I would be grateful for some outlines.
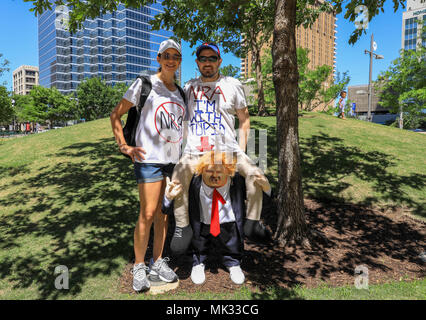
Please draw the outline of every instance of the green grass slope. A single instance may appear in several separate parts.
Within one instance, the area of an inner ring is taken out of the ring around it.
[[[318,113],[305,113],[299,118],[300,146],[302,162],[303,187],[305,195],[320,200],[347,202],[363,204],[384,209],[392,209],[399,208],[406,212],[410,212],[422,219],[426,218],[426,135],[418,133],[352,119],[342,120],[332,116]],[[276,185],[277,168],[276,145],[276,118],[254,118],[251,122],[253,127],[268,129],[268,176],[274,185]]]
[[[108,118],[38,134],[7,140],[0,140],[0,283],[0,299],[57,299],[66,298],[91,299],[130,298],[118,292],[118,279],[125,265],[133,256],[133,231],[139,208],[137,190],[131,162],[118,153]],[[326,115],[310,113],[300,118],[300,136],[305,194],[318,199],[322,198],[387,206],[405,206],[421,217],[425,196],[425,152],[426,136],[419,134],[353,120],[343,121]],[[253,118],[251,127],[268,130],[268,176],[275,187],[277,167],[275,118]],[[70,290],[56,290],[54,268],[60,265],[68,266],[70,274]],[[249,293],[243,293],[238,298],[250,298]]]

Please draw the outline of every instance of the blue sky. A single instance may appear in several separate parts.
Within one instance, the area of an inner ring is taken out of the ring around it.
[[[378,47],[376,52],[385,56],[384,60],[374,60],[373,69],[373,80],[377,78],[378,73],[387,69],[391,62],[398,57],[401,44],[402,11],[401,7],[395,14],[393,11],[392,2],[388,0],[385,6],[385,12],[380,14],[370,23],[366,34],[353,46],[348,44],[349,36],[355,28],[354,24],[347,21],[343,18],[344,14],[339,14],[337,22],[337,49],[336,64],[337,70],[341,72],[348,71],[351,78],[349,85],[368,84],[369,58],[363,51],[370,48],[370,39],[372,31]],[[10,90],[12,86],[12,71],[22,64],[38,66],[37,23],[37,18],[29,11],[32,3],[25,3],[21,0],[0,0],[0,53],[3,53],[3,57],[10,61],[10,72],[3,75],[0,79],[0,84],[7,80],[7,86]],[[195,58],[193,54],[194,48],[190,48],[187,43],[183,43],[182,81],[184,82],[195,76],[196,67]],[[231,54],[224,54],[222,66],[230,64],[240,67],[240,60]]]

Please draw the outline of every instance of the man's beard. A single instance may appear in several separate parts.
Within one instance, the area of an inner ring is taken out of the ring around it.
[[[200,70],[199,70],[201,74],[204,78],[211,78],[215,77],[218,73],[218,71],[214,72],[216,73],[206,74],[204,73]]]

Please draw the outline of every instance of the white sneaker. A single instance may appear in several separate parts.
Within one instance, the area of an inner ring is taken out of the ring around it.
[[[205,282],[205,272],[204,274],[205,265],[201,263],[202,264],[197,265],[192,267],[191,275],[191,279],[194,284],[201,284]]]
[[[148,267],[143,263],[139,263],[139,264],[134,265],[132,270],[130,271],[133,275],[133,289],[138,292],[140,291],[144,291],[150,288],[150,283],[148,279],[147,280],[146,272],[148,271]]]
[[[228,269],[230,273],[230,277],[232,281],[236,284],[243,284],[245,280],[245,277],[240,266],[232,266],[234,267],[229,267]]]

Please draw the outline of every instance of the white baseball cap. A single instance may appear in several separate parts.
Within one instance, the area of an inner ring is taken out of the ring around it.
[[[172,39],[169,39],[162,42],[161,43],[159,49],[158,54],[161,54],[168,49],[171,48],[176,49],[181,55],[181,45]]]

